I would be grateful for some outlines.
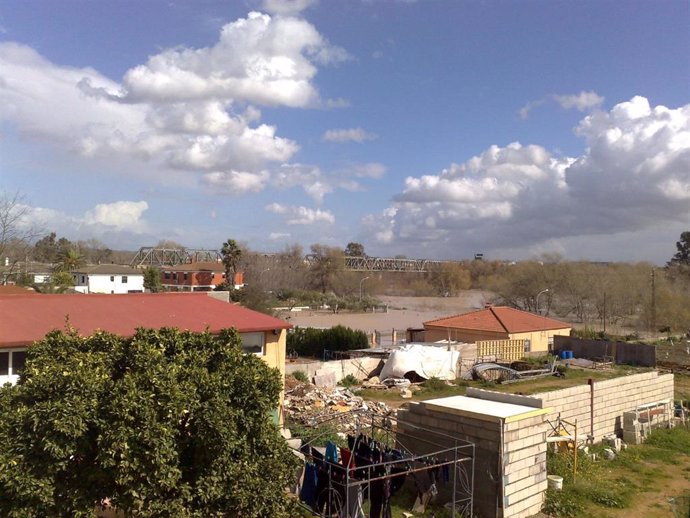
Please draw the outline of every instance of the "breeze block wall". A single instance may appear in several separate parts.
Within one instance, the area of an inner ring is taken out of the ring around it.
[[[528,396],[518,396],[482,389],[468,388],[467,396],[494,401],[510,402],[540,408],[551,408],[552,412],[547,415],[547,419],[555,420],[560,412],[562,418],[573,423],[577,419],[578,435],[591,435],[594,442],[600,442],[605,435],[614,434],[622,435],[623,426],[623,413],[632,410],[637,406],[664,400],[673,400],[674,392],[673,374],[659,374],[656,370],[611,379],[554,391],[540,393]]]
[[[508,422],[501,419],[491,420],[456,414],[427,407],[424,403],[414,402],[398,411],[398,428],[405,433],[407,439],[414,439],[416,434],[421,434],[418,441],[413,440],[405,446],[417,453],[427,453],[421,431],[410,429],[408,424],[448,435],[475,444],[473,500],[475,516],[486,518],[525,518],[539,512],[543,504],[547,484],[546,453],[546,423],[544,414]]]

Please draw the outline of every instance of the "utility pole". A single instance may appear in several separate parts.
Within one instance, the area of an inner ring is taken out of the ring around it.
[[[651,329],[654,334],[656,327],[656,307],[655,298],[656,300],[655,293],[655,271],[656,270],[652,269],[651,274]]]
[[[603,296],[603,330],[604,336],[606,333],[606,291],[604,291]]]

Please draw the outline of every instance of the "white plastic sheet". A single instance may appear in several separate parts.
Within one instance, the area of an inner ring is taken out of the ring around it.
[[[401,378],[411,371],[426,379],[434,377],[445,380],[452,380],[456,378],[456,366],[461,354],[457,351],[448,351],[445,347],[426,346],[419,344],[407,344],[402,348],[391,353],[383,368],[379,377],[382,381],[389,378]]]

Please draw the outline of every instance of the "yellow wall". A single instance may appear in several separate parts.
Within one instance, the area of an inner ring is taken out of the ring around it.
[[[452,341],[473,343],[478,341],[511,339],[522,340],[528,339],[531,341],[530,352],[548,352],[548,338],[557,335],[569,336],[571,328],[567,328],[542,331],[537,331],[526,333],[516,333],[510,334],[506,333],[465,329],[460,329],[429,326],[425,326],[425,336],[424,340],[428,342],[434,342],[442,340],[447,340],[449,336]]]
[[[541,331],[537,331],[526,333],[515,333],[510,335],[510,339],[519,339],[524,340],[528,339],[531,341],[530,352],[543,352],[545,353],[549,351],[548,345],[549,337],[552,337],[556,335],[560,335],[569,336],[571,328],[560,329]]]
[[[283,328],[278,335],[274,335],[272,331],[264,333],[265,353],[263,359],[270,367],[277,368],[280,372],[283,389],[280,394],[279,399],[279,419],[281,426],[283,423],[283,407],[284,395],[285,373],[286,347],[286,341],[287,331]]]

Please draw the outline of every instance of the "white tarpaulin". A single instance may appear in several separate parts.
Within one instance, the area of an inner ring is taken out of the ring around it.
[[[403,348],[393,351],[385,363],[379,376],[382,381],[388,378],[401,378],[410,372],[414,372],[419,376],[426,379],[433,377],[445,380],[452,380],[456,378],[456,366],[460,356],[459,351],[448,351],[444,347],[426,346],[418,344],[407,344]]]

